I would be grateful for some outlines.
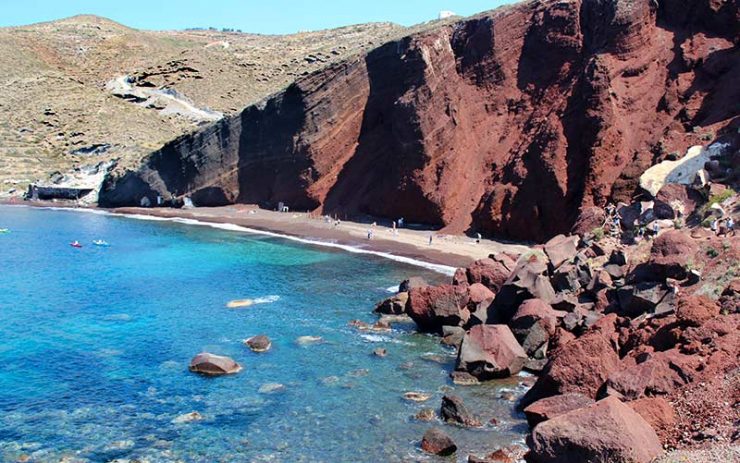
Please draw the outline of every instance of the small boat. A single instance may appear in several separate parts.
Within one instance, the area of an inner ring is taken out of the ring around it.
[[[10,233],[10,230],[6,228],[0,228],[0,234],[5,234]]]
[[[71,246],[75,248],[82,248],[82,244],[75,240],[74,242],[70,243],[70,247]]]
[[[95,246],[104,247],[109,247],[110,245],[109,243],[103,240],[93,240],[93,242],[92,242]]]

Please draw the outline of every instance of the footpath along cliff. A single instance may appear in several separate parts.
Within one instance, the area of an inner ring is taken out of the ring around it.
[[[181,137],[148,156],[138,170],[117,170],[106,179],[99,203],[105,207],[156,204],[159,196],[166,205],[179,206],[186,196],[201,207],[245,202],[274,207],[281,201],[292,208],[342,214],[367,214],[442,227],[448,232],[470,231],[514,239],[542,241],[570,230],[588,208],[631,198],[638,188],[638,177],[653,164],[684,153],[687,148],[738,131],[739,98],[738,2],[717,0],[545,0],[520,3],[385,44],[366,54],[303,77],[283,91],[195,133]]]

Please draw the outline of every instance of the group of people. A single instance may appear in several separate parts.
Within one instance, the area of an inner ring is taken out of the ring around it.
[[[731,233],[734,229],[735,222],[732,216],[727,216],[713,219],[710,224],[710,228],[712,232],[718,235],[725,235]]]

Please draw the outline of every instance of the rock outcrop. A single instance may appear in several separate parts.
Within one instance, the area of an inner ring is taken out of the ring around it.
[[[391,217],[445,228],[449,232],[473,230],[503,237],[541,241],[570,229],[588,208],[631,197],[643,171],[675,150],[681,152],[709,137],[721,136],[737,114],[739,60],[736,44],[737,2],[655,0],[550,0],[524,2],[400,39],[301,78],[286,89],[241,112],[170,143],[148,157],[139,168],[110,175],[100,196],[101,206],[138,206],[145,196],[153,205],[160,196],[167,205],[178,205],[188,196],[197,205],[210,206],[241,202],[275,207],[280,201],[295,209]]]

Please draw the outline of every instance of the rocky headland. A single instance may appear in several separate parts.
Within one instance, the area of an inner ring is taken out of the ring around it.
[[[725,225],[735,223],[740,212],[738,154],[736,150],[731,168],[704,186],[700,182],[705,167],[691,174],[694,184],[663,183],[653,199],[589,211],[598,220],[588,227],[582,222],[570,235],[559,235],[521,255],[504,252],[490,255],[456,271],[449,284],[431,286],[414,277],[402,284],[397,295],[379,303],[375,309],[379,314],[407,315],[415,321],[420,331],[440,334],[441,342],[457,348],[457,364],[450,377],[460,387],[475,387],[477,383],[508,377],[526,369],[538,377],[518,403],[531,427],[526,458],[529,462],[650,462],[670,449],[704,449],[737,458],[740,387],[740,235]],[[457,424],[473,426],[475,412],[454,401],[442,402],[442,415],[452,415]],[[438,428],[421,442],[424,449],[454,451],[454,443],[441,438]],[[468,461],[514,461],[517,449],[504,449],[488,457],[471,456]],[[697,461],[714,461],[708,456],[690,454]],[[429,444],[432,438],[445,444]]]

